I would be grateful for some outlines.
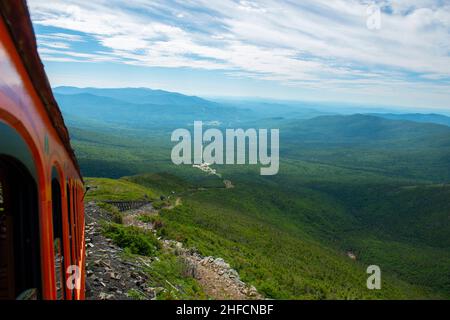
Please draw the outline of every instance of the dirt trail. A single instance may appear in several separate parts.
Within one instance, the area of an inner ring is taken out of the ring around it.
[[[192,276],[199,282],[207,295],[217,300],[225,300],[229,299],[234,300],[263,299],[262,297],[253,286],[249,286],[240,280],[238,273],[220,258],[208,257],[203,257],[193,254],[185,254],[185,259],[191,267]]]
[[[177,207],[181,205],[182,205],[182,201],[181,197],[177,197],[174,204],[172,204],[168,206],[164,207],[164,209],[171,210],[172,210]]]

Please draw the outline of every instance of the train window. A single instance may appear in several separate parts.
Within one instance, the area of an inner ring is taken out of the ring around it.
[[[72,254],[72,258],[73,264],[77,264],[76,251],[76,241],[75,222],[75,203],[74,190],[72,185],[71,192],[71,214],[72,234],[72,250],[73,250]]]
[[[77,201],[77,191],[75,186],[74,189],[74,200],[73,198],[74,206],[74,231],[75,243],[76,253],[75,251],[76,256],[77,264],[78,262],[79,256],[78,251],[79,251],[78,232],[78,220]]]
[[[5,174],[0,167],[0,299],[15,299],[14,278],[14,266],[13,261],[14,259],[12,249],[13,249],[12,228],[12,217],[6,209],[5,205],[6,195],[6,179]]]
[[[67,216],[68,226],[69,248],[70,252],[68,254],[67,259],[69,259],[70,260],[72,256],[72,247],[71,245],[73,240],[72,239],[72,218],[71,211],[72,199],[69,185],[67,182],[66,194],[67,192]]]
[[[52,202],[53,224],[54,245],[55,273],[56,279],[57,299],[64,299],[65,277],[63,241],[62,214],[61,190],[59,181],[55,177],[52,180]]]
[[[77,187],[74,187],[74,218],[75,234],[75,238],[76,256],[77,262],[78,262],[80,258],[80,253],[79,255],[80,249],[79,235],[78,214],[78,198]]]
[[[3,191],[3,187],[1,181],[0,182],[0,215],[4,210],[4,204]]]
[[[78,256],[77,252],[78,252],[77,232],[77,224],[76,219],[77,215],[76,206],[76,196],[75,189],[76,188],[72,187],[72,191],[73,199],[72,197],[73,219],[73,228],[74,232],[73,236],[74,248],[75,252],[74,253],[76,265],[78,262]]]
[[[66,191],[67,195],[67,213],[68,229],[69,247],[69,251],[66,257],[69,261],[74,261],[73,260],[73,250],[72,246],[73,242],[73,238],[72,233],[73,235],[72,224],[73,226],[72,219],[72,207],[71,209],[72,203],[71,191],[70,188],[69,183],[67,183]],[[72,293],[72,299],[74,296],[72,291]],[[69,266],[72,263],[68,262]]]
[[[37,189],[35,180],[23,164],[11,157],[0,155],[0,299],[35,299],[40,297],[41,288],[39,223]]]

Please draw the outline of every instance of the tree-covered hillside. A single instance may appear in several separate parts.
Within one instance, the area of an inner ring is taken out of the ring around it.
[[[162,105],[135,104],[109,97],[76,92],[67,98],[67,92],[59,98],[69,124],[74,147],[85,176],[117,178],[127,176],[120,181],[151,188],[166,196],[182,198],[182,205],[161,215],[164,224],[160,236],[175,239],[198,249],[203,255],[219,255],[231,262],[247,282],[254,284],[259,291],[272,298],[320,299],[411,298],[450,298],[450,204],[450,128],[443,125],[402,120],[394,120],[374,115],[321,115],[310,109],[292,113],[292,109],[279,118],[264,110],[258,111],[256,105],[235,107],[216,104],[203,110],[204,119],[217,122],[214,126],[220,129],[245,127],[280,128],[280,170],[278,175],[267,177],[260,176],[258,166],[212,166],[221,174],[221,178],[206,174],[190,166],[175,166],[169,158],[173,144],[170,140],[171,131],[178,123],[186,127],[199,115],[194,106],[172,105],[169,111]],[[379,292],[366,289],[366,267],[373,264],[379,265],[383,273],[383,288]],[[231,182],[232,188],[225,188],[224,180]],[[145,115],[139,113],[140,108],[146,108]]]

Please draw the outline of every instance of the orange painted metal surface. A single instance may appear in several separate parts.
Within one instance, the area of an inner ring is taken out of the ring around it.
[[[64,252],[70,252],[71,246],[73,251],[72,259],[65,259],[65,266],[74,265],[75,259],[77,264],[83,272],[82,276],[84,280],[84,207],[82,201],[84,187],[78,166],[68,143],[62,139],[61,130],[55,127],[55,119],[52,119],[42,99],[42,95],[36,90],[36,86],[31,79],[29,71],[24,65],[23,56],[17,52],[17,46],[10,34],[4,20],[0,18],[0,120],[15,130],[25,141],[33,158],[37,172],[37,177],[39,208],[42,285],[42,298],[47,299],[56,299],[56,291],[53,240],[51,180],[53,167],[57,169],[61,186],[63,219],[63,242]],[[72,230],[73,239],[77,241],[77,246],[69,241],[69,216],[74,220],[76,215],[78,221],[77,230]],[[69,184],[69,190],[76,189],[71,197],[71,201],[77,201],[75,213],[68,206],[67,184]],[[80,289],[75,291],[75,299],[84,299],[84,281],[83,281]],[[72,294],[71,290],[66,289],[66,297],[72,299]],[[80,235],[77,239],[74,234]],[[75,247],[79,249],[75,252]]]

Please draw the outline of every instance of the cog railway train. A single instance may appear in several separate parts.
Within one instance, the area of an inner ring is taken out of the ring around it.
[[[25,0],[0,0],[0,299],[50,299],[84,299],[84,265],[85,255],[84,230],[83,181],[75,155],[70,143],[69,135],[38,54],[36,40],[26,2]]]

